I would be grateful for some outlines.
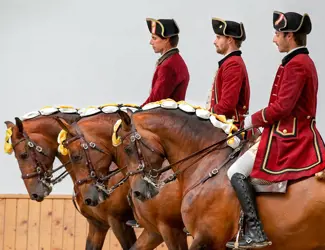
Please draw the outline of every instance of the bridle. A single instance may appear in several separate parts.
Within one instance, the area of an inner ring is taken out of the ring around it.
[[[25,179],[38,178],[45,186],[51,190],[52,189],[51,185],[53,184],[54,185],[60,182],[68,175],[67,170],[62,173],[57,177],[53,179],[52,178],[54,173],[61,169],[70,163],[71,162],[68,162],[52,170],[47,170],[46,166],[42,163],[44,162],[38,160],[37,154],[40,154],[54,161],[47,153],[45,153],[42,147],[38,145],[32,140],[30,138],[27,133],[23,132],[22,133],[22,138],[15,143],[13,145],[13,149],[23,142],[26,141],[25,148],[27,154],[30,155],[32,160],[34,164],[34,171],[31,173],[26,174],[22,174],[21,178],[25,180]]]
[[[150,176],[150,178],[155,178],[159,176],[157,175],[152,175],[152,171],[157,171],[151,168],[148,172],[145,167],[148,166],[148,162],[147,165],[144,156],[141,149],[141,145],[145,147],[151,151],[153,153],[157,153],[160,157],[165,158],[164,154],[155,149],[144,142],[141,136],[137,131],[134,125],[131,122],[131,131],[122,137],[121,138],[121,144],[123,144],[124,140],[130,137],[130,140],[136,150],[136,155],[138,163],[139,163],[137,169],[134,171],[127,172],[126,176],[127,175],[132,176],[138,174],[144,173]]]
[[[76,132],[76,135],[70,138],[63,141],[62,143],[65,148],[69,148],[69,145],[73,142],[77,140],[80,140],[80,145],[86,157],[86,165],[88,169],[88,176],[82,179],[76,180],[75,185],[79,186],[91,181],[94,182],[95,186],[100,190],[107,194],[108,195],[110,194],[105,185],[105,182],[115,175],[123,170],[123,169],[124,168],[111,171],[109,171],[108,175],[103,177],[99,177],[95,170],[95,168],[91,160],[91,158],[89,154],[89,150],[95,150],[103,154],[110,156],[111,154],[97,146],[96,143],[92,142],[88,142],[79,127],[76,123],[72,124]]]

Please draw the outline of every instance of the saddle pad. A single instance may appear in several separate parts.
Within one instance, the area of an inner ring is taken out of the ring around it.
[[[250,178],[250,181],[257,193],[286,193],[287,189],[287,185],[288,181],[274,182],[270,182],[265,180],[254,178]]]

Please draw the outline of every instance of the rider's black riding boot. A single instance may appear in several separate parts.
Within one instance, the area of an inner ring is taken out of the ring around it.
[[[244,175],[239,173],[235,173],[231,179],[231,183],[237,195],[243,211],[245,215],[245,220],[247,228],[244,235],[242,239],[239,240],[239,248],[243,249],[247,249],[260,248],[265,247],[271,244],[263,230],[262,224],[258,216],[256,204],[255,199],[255,191],[251,185],[248,180]],[[227,248],[235,248],[235,241],[231,241],[227,243]]]

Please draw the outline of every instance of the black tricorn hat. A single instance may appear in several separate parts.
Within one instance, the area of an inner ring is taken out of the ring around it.
[[[283,13],[278,11],[274,11],[273,16],[273,25],[275,30],[282,32],[297,32],[301,33],[308,34],[311,32],[312,26],[310,18],[308,14],[301,15],[301,14],[295,12],[291,12]]]
[[[212,25],[215,33],[219,35],[232,37],[239,40],[243,41],[247,38],[246,37],[245,31],[243,23],[238,23],[234,21],[228,21],[218,18],[212,18]]]
[[[175,20],[173,19],[159,19],[147,18],[146,20],[150,33],[160,36],[165,38],[174,36],[179,34],[179,28]]]

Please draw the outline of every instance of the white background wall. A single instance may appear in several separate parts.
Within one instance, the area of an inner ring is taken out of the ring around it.
[[[0,121],[13,120],[15,116],[19,116],[47,105],[72,105],[76,107],[82,107],[110,102],[141,104],[147,98],[156,61],[160,55],[154,54],[149,44],[150,36],[145,21],[145,17],[164,18],[176,18],[181,30],[179,48],[189,68],[191,79],[187,94],[187,102],[204,105],[218,62],[222,57],[216,54],[213,42],[215,37],[211,24],[211,17],[219,17],[243,22],[246,29],[247,39],[242,46],[243,56],[247,66],[251,84],[251,113],[263,108],[267,103],[275,72],[284,54],[280,54],[272,42],[273,35],[272,16],[273,10],[309,13],[313,24],[313,29],[308,38],[308,46],[311,56],[315,62],[319,73],[318,115],[317,120],[319,131],[325,136],[325,89],[324,82],[325,62],[323,45],[324,41],[324,12],[325,2],[321,0],[306,1],[300,0],[244,0],[223,1],[219,0],[166,0],[162,1],[142,0],[111,1],[107,0],[0,0]],[[26,193],[14,155],[4,155],[1,143],[0,164],[0,193]],[[54,193],[72,193],[72,184],[69,179],[55,188]],[[0,138],[4,138],[5,124],[0,128]]]

